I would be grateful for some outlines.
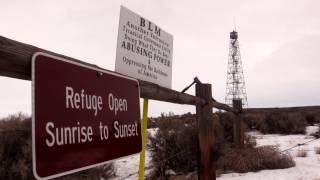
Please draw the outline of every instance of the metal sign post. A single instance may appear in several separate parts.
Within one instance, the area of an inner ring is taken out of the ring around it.
[[[145,161],[145,156],[147,145],[147,131],[148,113],[148,101],[150,101],[146,98],[144,98],[143,107],[143,112],[142,129],[142,140],[143,146],[142,150],[140,154],[139,172],[139,180],[143,180],[144,179]]]

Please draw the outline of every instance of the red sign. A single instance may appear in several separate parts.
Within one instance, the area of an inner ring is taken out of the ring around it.
[[[36,53],[33,57],[32,61],[33,113],[32,130],[33,136],[33,168],[34,174],[37,179],[48,179],[64,175],[104,164],[108,161],[140,152],[142,148],[141,135],[139,94],[139,88],[137,80],[126,77],[110,72],[43,53]]]

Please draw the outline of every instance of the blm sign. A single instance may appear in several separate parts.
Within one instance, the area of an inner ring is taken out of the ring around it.
[[[96,166],[105,164],[108,161],[138,153],[142,150],[138,81],[134,79],[65,59],[42,53],[37,53],[33,55],[32,64],[32,92],[33,96],[32,125],[33,161],[33,170],[34,174],[37,179],[48,179],[90,168]]]
[[[154,83],[167,88],[171,88],[172,80],[172,61],[173,39],[172,35],[166,32],[154,23],[122,6],[121,5],[118,35],[115,71],[135,78]]]

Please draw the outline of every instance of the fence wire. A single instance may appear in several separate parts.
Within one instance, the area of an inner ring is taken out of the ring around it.
[[[291,147],[284,150],[280,151],[282,153],[288,151],[297,147],[299,147],[307,144],[313,141],[320,139],[320,137],[316,138],[305,142],[303,143],[299,143]]]

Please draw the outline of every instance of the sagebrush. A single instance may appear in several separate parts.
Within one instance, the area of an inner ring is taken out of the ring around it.
[[[305,134],[305,130],[306,126],[310,125],[307,120],[306,117],[310,118],[309,121],[310,123],[314,123],[314,121],[310,120],[312,118],[309,116],[305,116],[304,113],[296,112],[280,112],[274,111],[276,112],[260,113],[244,113],[243,117],[244,121],[250,129],[257,130],[265,134]]]
[[[167,117],[164,121],[160,120],[157,123],[158,130],[155,137],[150,137],[150,148],[152,152],[152,162],[154,170],[151,175],[151,179],[158,178],[164,178],[169,177],[168,170],[172,170],[175,172],[185,173],[190,171],[194,171],[197,166],[198,142],[197,129],[194,121],[188,124],[180,120],[175,118]]]
[[[286,153],[281,153],[276,146],[262,146],[255,148],[256,147],[247,146],[243,148],[237,148],[230,146],[226,146],[221,157],[219,159],[216,166],[224,171],[230,171],[243,173],[253,171],[257,171],[265,169],[280,169],[289,168],[295,166],[295,163],[293,159],[290,154]]]

